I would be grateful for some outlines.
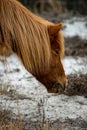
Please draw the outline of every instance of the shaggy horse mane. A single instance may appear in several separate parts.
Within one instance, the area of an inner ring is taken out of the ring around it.
[[[35,75],[35,74],[42,73],[44,70],[49,69],[51,60],[51,46],[48,31],[48,26],[52,25],[54,24],[37,16],[32,13],[18,2],[19,1],[13,0],[0,0],[0,46],[3,48],[5,45],[7,49],[9,48],[19,56],[23,63],[25,67],[30,72]],[[60,43],[61,42],[63,42],[61,35],[61,32],[60,35],[61,38],[59,42],[61,45],[60,47],[61,53],[62,56],[63,54],[63,44]]]

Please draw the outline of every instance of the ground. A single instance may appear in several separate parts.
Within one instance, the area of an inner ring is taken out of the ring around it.
[[[67,87],[66,93],[69,95],[82,95],[86,96],[87,94],[87,58],[86,60],[87,52],[87,42],[86,38],[85,40],[80,38],[79,36],[75,36],[71,38],[69,37],[65,38],[65,49],[66,47],[65,54],[67,56],[73,56],[78,62],[78,58],[81,58],[85,61],[84,62],[85,69],[86,70],[81,70],[81,67],[78,73],[76,73],[68,75],[68,79],[69,83]],[[80,59],[79,59],[79,63],[77,64],[82,64],[80,61]],[[78,66],[75,66],[76,67],[77,67],[77,68],[75,68],[76,70],[78,68]],[[73,65],[73,69],[74,67]],[[85,74],[84,72],[85,71]]]
[[[63,29],[62,31],[65,37],[65,57],[63,61],[65,72],[68,78],[68,84],[63,94],[56,94],[48,93],[45,87],[34,78],[31,74],[27,72],[15,55],[12,55],[7,58],[7,64],[5,64],[2,57],[0,57],[0,118],[0,124],[8,124],[8,122],[14,122],[19,120],[22,124],[23,130],[43,130],[42,128],[44,124],[48,122],[49,126],[54,130],[87,130],[87,22],[87,18],[79,18],[73,17],[75,18],[65,19],[65,17],[63,21]],[[63,18],[59,17],[54,17],[58,14],[54,14],[52,18],[51,13],[48,18],[52,21],[56,22],[62,20]],[[48,130],[48,128],[45,129]]]

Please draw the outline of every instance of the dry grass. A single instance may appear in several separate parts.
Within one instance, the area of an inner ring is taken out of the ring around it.
[[[0,130],[22,130],[20,125],[18,123],[16,124],[15,122],[15,124],[11,122],[10,123],[6,125],[7,124],[0,125]]]
[[[23,130],[21,128],[23,127],[20,126],[20,122],[14,123],[12,123],[11,119],[12,121],[11,116],[12,115],[11,111],[5,110],[0,110],[0,130]]]
[[[0,130],[24,130],[21,125],[20,123],[14,123],[10,122],[6,125],[7,124],[0,124]],[[50,128],[48,123],[46,123],[46,125],[41,129],[42,128],[38,129],[36,130],[55,130]],[[28,130],[29,130],[29,129],[28,128]]]
[[[5,110],[0,110],[0,130],[23,130],[22,127],[21,121],[17,120],[14,124],[12,121],[12,115],[11,111]]]

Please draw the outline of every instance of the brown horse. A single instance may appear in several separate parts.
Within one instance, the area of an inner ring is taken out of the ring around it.
[[[66,79],[67,81],[65,74],[61,61],[64,55],[64,40],[62,34],[60,30],[62,28],[62,24],[60,23],[56,25],[35,15],[32,13],[18,2],[19,1],[13,0],[0,0],[0,50],[3,55],[7,54],[7,52],[11,51],[17,54],[17,55],[21,60],[26,69],[31,73],[41,82],[45,85],[49,93],[50,92],[58,92],[59,89],[64,90],[66,83]]]

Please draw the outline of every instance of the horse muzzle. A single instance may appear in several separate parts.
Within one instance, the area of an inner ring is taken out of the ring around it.
[[[54,87],[55,87],[56,91],[56,93],[60,94],[64,92],[66,85],[65,84],[63,85],[59,84],[61,83],[56,83]]]
[[[62,84],[60,83],[56,83],[52,86],[53,87],[49,89],[48,92],[51,93],[56,93],[60,94],[64,92],[67,85],[67,83]]]

